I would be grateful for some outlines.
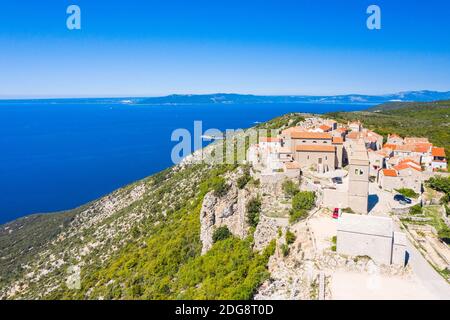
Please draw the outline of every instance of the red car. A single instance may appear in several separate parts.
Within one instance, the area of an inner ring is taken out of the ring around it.
[[[333,219],[338,219],[339,217],[339,210],[340,212],[339,208],[334,208],[334,210],[332,216]]]

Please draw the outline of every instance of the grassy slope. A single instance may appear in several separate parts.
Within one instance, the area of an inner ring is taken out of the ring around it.
[[[21,266],[30,259],[49,242],[60,234],[72,220],[75,215],[81,210],[81,208],[60,213],[48,214],[40,214],[32,215],[18,219],[12,222],[5,224],[0,227],[0,251],[1,255],[0,262],[0,287],[4,279],[15,277],[24,271]]]

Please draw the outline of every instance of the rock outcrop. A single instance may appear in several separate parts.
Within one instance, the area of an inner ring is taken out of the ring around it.
[[[209,192],[204,198],[200,215],[200,221],[201,227],[200,238],[202,242],[202,254],[206,253],[211,247],[213,243],[212,237],[213,237],[214,230],[221,226],[227,226],[232,234],[241,238],[245,238],[248,233],[248,225],[246,222],[246,204],[251,197],[252,192],[248,189],[238,189],[231,179],[231,185],[226,195],[222,197],[218,197],[214,195],[214,192]]]

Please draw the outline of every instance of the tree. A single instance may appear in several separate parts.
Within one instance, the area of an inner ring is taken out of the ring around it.
[[[246,185],[251,179],[250,170],[248,166],[244,167],[244,172],[242,176],[237,179],[237,185],[239,189],[243,189]]]
[[[292,201],[292,209],[296,211],[304,210],[308,210],[312,209],[315,203],[315,193],[310,191],[305,191],[301,192],[298,192],[294,197]]]
[[[287,196],[291,198],[293,197],[300,191],[297,185],[291,180],[285,180],[282,185],[282,188],[284,192],[286,195]]]
[[[246,207],[247,213],[247,221],[251,227],[256,227],[259,221],[259,217],[261,209],[261,201],[258,196],[257,198],[253,198],[247,203]]]
[[[218,241],[224,240],[232,236],[232,234],[229,230],[227,226],[222,226],[214,230],[212,238],[213,239],[213,243],[215,243]]]
[[[291,244],[295,242],[296,237],[294,233],[289,230],[287,230],[285,236],[286,244],[290,245]]]
[[[315,193],[310,191],[302,191],[304,192],[299,192],[293,197],[292,202],[292,208],[290,212],[290,223],[294,223],[303,218],[307,215],[307,212],[313,208],[315,203]]]
[[[224,178],[222,177],[217,177],[212,180],[212,187],[214,194],[216,197],[220,197],[224,196],[227,192],[229,188],[229,185],[226,183]]]

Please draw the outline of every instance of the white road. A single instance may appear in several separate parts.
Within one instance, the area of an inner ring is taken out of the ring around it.
[[[442,300],[450,300],[450,285],[428,262],[408,239],[407,250],[409,257],[408,262],[411,266],[418,279],[422,282],[423,286],[427,288],[437,299]]]
[[[411,266],[418,279],[423,285],[426,288],[438,299],[450,300],[450,285],[428,262],[408,239],[407,252],[409,255],[408,262]],[[372,195],[371,199],[376,199],[376,203],[372,203],[372,211],[368,214],[379,215],[384,215],[389,216],[389,212],[392,207],[399,206],[397,202],[393,200],[393,194],[380,190],[375,183],[369,183],[369,194]],[[396,230],[399,231],[401,230],[399,225],[396,225]]]

